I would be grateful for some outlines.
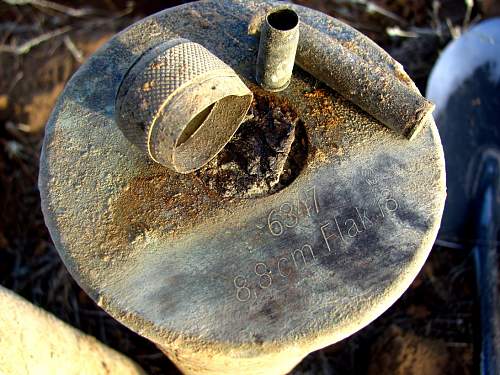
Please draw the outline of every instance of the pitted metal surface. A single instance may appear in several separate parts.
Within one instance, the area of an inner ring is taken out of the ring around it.
[[[271,196],[255,199],[223,198],[207,189],[194,174],[179,175],[151,162],[141,151],[131,148],[115,123],[114,101],[121,80],[137,57],[163,40],[180,37],[200,43],[239,73],[253,91],[258,40],[247,34],[247,26],[253,16],[275,3],[231,0],[194,3],[161,12],[135,24],[112,39],[78,71],[67,86],[47,126],[41,163],[40,186],[44,216],[57,248],[74,278],[101,306],[126,325],[161,345],[172,359],[189,371],[204,357],[225,365],[229,371],[260,373],[257,366],[267,363],[266,372],[284,373],[308,353],[349,336],[380,315],[404,292],[421,268],[431,248],[438,229],[445,198],[444,158],[438,133],[434,121],[411,142],[378,124],[375,120],[296,67],[289,88],[274,95],[289,103],[304,121],[310,150],[305,168],[290,186]],[[339,21],[309,9],[293,5],[302,20],[338,40],[414,89],[413,84],[395,61],[363,35]],[[216,365],[206,373],[215,373],[221,369]]]

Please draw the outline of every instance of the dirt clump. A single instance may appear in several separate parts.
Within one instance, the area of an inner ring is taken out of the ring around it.
[[[445,341],[421,337],[410,332],[406,332],[396,326],[391,326],[384,335],[379,338],[372,349],[370,365],[368,371],[368,375],[390,374],[397,375],[418,375],[422,374],[431,375],[454,374],[470,374],[469,368],[463,365],[463,362],[472,362],[472,351],[468,348],[463,348],[449,347]]]

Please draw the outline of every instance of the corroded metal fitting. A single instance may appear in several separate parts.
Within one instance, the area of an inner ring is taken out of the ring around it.
[[[305,20],[300,25],[300,36],[297,29],[298,41],[292,52],[297,65],[317,79],[321,81],[395,132],[411,140],[431,121],[434,104],[421,95],[415,85],[405,78],[406,74],[399,63],[392,64],[396,75],[388,74],[374,65],[371,56],[349,47],[352,41],[342,42],[341,38],[335,38],[312,26]],[[265,14],[257,14],[249,22],[248,33],[255,36],[260,35],[259,57],[257,67],[257,81],[268,91],[281,91],[272,85],[272,78],[279,77],[279,65],[274,61],[289,61],[282,52],[286,44],[285,40],[275,41],[281,36],[269,35],[269,17],[277,12],[291,9],[278,7]],[[272,53],[275,58],[262,58]]]
[[[256,71],[256,81],[266,90],[274,92],[286,89],[289,85],[293,70],[299,37],[299,18],[294,9],[279,7],[270,11],[266,16],[262,26]]]
[[[252,93],[241,80],[234,70],[201,45],[185,39],[176,39],[161,44],[142,55],[129,70],[122,82],[116,100],[117,124],[128,139],[144,151],[155,161],[179,173],[188,173],[200,168],[213,158],[231,138],[239,126],[252,101]]]
[[[316,78],[320,80],[368,113],[387,127],[411,140],[432,118],[433,104],[419,93],[417,89],[408,85],[407,81],[402,81],[401,67],[396,77],[386,73],[374,66],[373,62],[360,56],[354,51],[349,49],[337,40],[302,22],[300,28],[300,40],[298,45],[296,63],[303,69]]]

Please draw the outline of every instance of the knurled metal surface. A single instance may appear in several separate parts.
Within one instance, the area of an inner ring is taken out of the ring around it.
[[[235,74],[227,65],[200,44],[187,41],[183,41],[162,51],[165,47],[159,46],[143,56],[129,72],[124,80],[118,96],[118,103],[119,123],[127,138],[147,152],[148,135],[158,113],[178,90],[192,83],[199,82],[207,75],[217,71],[225,71],[233,75]],[[157,56],[153,55],[160,52]]]

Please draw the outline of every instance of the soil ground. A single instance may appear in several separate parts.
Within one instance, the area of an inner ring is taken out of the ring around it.
[[[41,214],[37,180],[39,155],[45,123],[56,100],[66,81],[84,60],[114,33],[146,15],[183,1],[149,1],[142,5],[120,0],[59,2],[57,7],[49,2],[27,1],[28,5],[13,5],[16,1],[0,1],[0,283],[67,322],[136,360],[150,374],[177,374],[177,370],[153,344],[124,327],[96,305],[78,286],[65,269],[50,239]],[[310,355],[293,371],[297,374],[476,374],[474,362],[474,340],[477,333],[473,260],[470,251],[435,247],[422,271],[401,299],[372,324],[343,341]],[[297,0],[298,3],[324,11],[345,21],[371,37],[403,64],[420,89],[424,90],[429,71],[443,46],[469,24],[498,13],[498,5],[493,1],[475,2],[468,13],[465,1],[441,0],[395,0],[355,1]]]

